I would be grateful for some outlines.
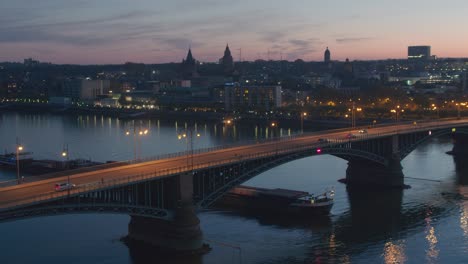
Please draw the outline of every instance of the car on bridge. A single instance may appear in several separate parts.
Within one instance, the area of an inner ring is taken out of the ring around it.
[[[76,186],[77,185],[70,183],[67,182],[63,183],[56,183],[54,188],[56,192],[57,191],[63,191],[75,188]]]
[[[367,134],[367,130],[366,129],[362,129],[357,131],[359,132],[357,133],[362,134]]]
[[[346,133],[345,139],[352,139],[357,137],[355,134],[349,133],[347,135]]]

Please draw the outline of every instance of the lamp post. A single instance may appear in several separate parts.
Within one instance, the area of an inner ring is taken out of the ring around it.
[[[308,115],[306,114],[308,113],[304,112],[300,114],[301,118],[301,133],[302,135],[304,131],[303,130],[303,126],[304,118]]]
[[[461,118],[460,113],[460,104],[458,103],[456,103],[457,111],[457,119],[460,119]]]
[[[396,118],[395,123],[396,121],[397,130],[398,132],[399,118],[399,113],[403,113],[404,111],[404,109],[400,109],[400,105],[396,105],[398,106],[394,109],[389,110],[391,111],[389,112],[394,113],[396,114]]]
[[[68,166],[69,157],[68,144],[66,146],[65,144],[63,150],[61,154],[64,159],[65,164],[64,165],[65,170]],[[70,182],[70,175],[71,174],[67,173],[67,181],[68,189],[67,187],[68,197],[70,194],[70,187],[71,189]]]
[[[433,104],[431,106],[433,111],[438,111],[436,112],[437,114],[437,119],[440,119],[439,107],[437,105]]]
[[[16,151],[16,157],[17,173],[17,183],[19,184],[21,183],[20,178],[20,169],[19,154],[22,150],[23,152],[23,146],[19,144],[19,142],[17,138]]]
[[[277,156],[278,152],[278,141],[280,138],[280,133],[275,133],[277,126],[278,128],[278,124],[277,122],[273,122],[271,123],[272,133],[273,139],[275,143],[275,152]]]
[[[141,139],[140,137],[148,134],[150,130],[146,129],[142,129],[141,127],[141,123],[138,131],[135,125],[134,123],[133,126],[133,140],[134,156],[134,160],[140,159],[141,157]],[[132,134],[130,130],[126,130],[125,133],[126,136],[130,136]]]
[[[197,138],[201,136],[201,134],[197,132],[193,133],[195,132],[193,127],[190,127],[178,134],[178,139],[180,140],[184,139],[186,140],[187,152],[187,167],[191,166],[189,167],[193,174],[193,170],[194,164],[193,159],[193,147],[194,143],[193,140],[194,134]],[[189,162],[190,159],[190,164]]]

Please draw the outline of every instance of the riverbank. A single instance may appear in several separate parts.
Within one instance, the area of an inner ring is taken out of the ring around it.
[[[123,120],[158,119],[162,121],[172,121],[176,120],[189,122],[202,121],[213,123],[223,123],[224,121],[233,119],[233,114],[224,112],[188,111],[159,110],[149,109],[136,109],[118,108],[96,107],[61,107],[45,104],[10,103],[6,104],[0,104],[0,113],[4,112],[37,113],[47,113],[59,115],[98,115],[117,118]],[[248,115],[237,115],[233,122],[240,122],[247,124],[269,126],[274,122],[277,127],[300,128],[301,126],[305,129],[329,129],[347,127],[351,125],[350,119],[336,117],[308,118],[301,121],[301,119],[292,117],[286,114],[273,114],[265,116],[250,114]],[[376,123],[379,124],[391,122],[394,120],[379,119],[374,121],[373,119],[365,118],[356,120],[356,126],[370,126]]]

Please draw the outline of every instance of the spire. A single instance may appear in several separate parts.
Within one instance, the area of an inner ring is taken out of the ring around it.
[[[224,53],[224,57],[228,57],[232,55],[231,54],[228,44],[226,44],[226,48]]]
[[[186,59],[187,62],[192,62],[194,60],[192,54],[190,46],[189,49]]]
[[[227,43],[225,48],[224,55],[219,61],[222,66],[223,72],[227,75],[231,75],[234,70],[234,63],[232,55],[228,45]]]

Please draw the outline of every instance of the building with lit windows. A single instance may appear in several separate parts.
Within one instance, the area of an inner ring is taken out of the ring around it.
[[[225,85],[224,94],[225,108],[227,111],[236,110],[271,110],[277,108],[281,106],[281,86],[248,86],[242,85],[238,83],[230,83]]]
[[[409,46],[408,49],[408,59],[411,60],[429,60],[431,57],[431,46]]]
[[[63,95],[74,100],[78,100],[86,102],[92,102],[96,99],[101,95],[108,94],[110,90],[110,80],[99,80],[77,79],[69,79],[63,82]]]

